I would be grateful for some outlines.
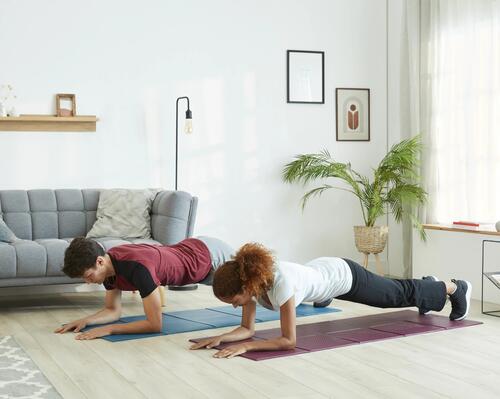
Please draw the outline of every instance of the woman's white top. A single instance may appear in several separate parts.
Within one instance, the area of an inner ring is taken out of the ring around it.
[[[295,297],[295,307],[304,302],[321,302],[348,293],[352,286],[352,273],[347,263],[344,259],[335,257],[322,257],[313,260],[304,265],[285,261],[277,261],[275,265],[273,286],[267,291],[267,295],[272,305],[272,309],[262,298],[257,298],[260,305],[270,309],[277,310],[293,296]]]

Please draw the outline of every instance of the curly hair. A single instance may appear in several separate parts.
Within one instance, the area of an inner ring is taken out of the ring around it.
[[[82,277],[86,270],[92,268],[95,264],[98,256],[103,256],[106,254],[100,244],[93,240],[82,237],[76,237],[65,251],[63,271],[66,275],[72,278]]]
[[[273,268],[275,260],[271,251],[267,249],[262,245],[257,243],[247,243],[239,249],[233,259],[220,266],[215,272],[213,280],[213,291],[215,296],[219,298],[230,298],[245,291],[251,293],[251,295],[259,296],[270,288],[274,281],[274,272]]]

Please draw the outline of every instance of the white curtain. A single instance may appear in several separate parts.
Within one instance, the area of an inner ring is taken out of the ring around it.
[[[500,0],[420,0],[420,77],[419,123],[418,128],[422,134],[426,149],[422,160],[424,188],[429,192],[429,202],[422,220],[429,223],[448,223],[455,220],[473,220],[486,223],[500,220]],[[410,92],[416,93],[416,78],[414,77]]]
[[[400,91],[397,96],[398,96],[400,103],[399,109],[395,112],[399,112],[399,127],[400,135],[399,139],[407,139],[419,134],[420,130],[419,124],[420,120],[419,115],[419,103],[420,89],[419,84],[420,80],[419,75],[419,56],[420,36],[419,19],[420,9],[419,0],[408,0],[403,2],[401,10],[403,18],[402,31],[402,38],[399,49],[400,51]],[[411,221],[403,218],[402,229],[402,267],[402,277],[408,278],[412,276],[412,238],[414,233]],[[400,4],[396,1],[388,3],[389,7],[393,7],[397,11]]]

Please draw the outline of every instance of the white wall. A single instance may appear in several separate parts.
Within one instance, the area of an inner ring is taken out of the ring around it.
[[[428,230],[428,241],[424,243],[414,237],[413,242],[414,247],[413,258],[413,274],[416,279],[426,275],[434,275],[443,280],[458,279],[466,279],[472,283],[472,298],[481,300],[482,256],[482,250],[483,240],[492,241],[498,241],[498,243],[486,242],[484,249],[484,272],[500,272],[498,261],[500,257],[500,237],[496,236],[465,232],[433,230]],[[485,301],[500,304],[500,291],[484,277],[484,295]],[[500,308],[488,304],[486,310],[496,310]]]
[[[387,41],[386,0],[253,0],[118,1],[2,0],[0,4],[0,37],[3,44],[0,65],[0,83],[12,83],[19,98],[18,109],[21,113],[53,113],[54,95],[61,92],[77,94],[78,114],[96,114],[100,119],[96,133],[0,133],[0,172],[2,189],[27,188],[140,187],[152,186],[173,187],[175,104],[176,96],[190,95],[196,133],[180,138],[179,188],[200,196],[196,233],[217,236],[236,246],[248,240],[260,241],[274,248],[281,257],[300,261],[322,255],[333,255],[360,258],[354,247],[352,226],[362,222],[359,205],[349,193],[331,192],[313,201],[302,215],[298,202],[304,189],[298,186],[285,186],[280,179],[281,168],[296,154],[328,149],[338,161],[350,161],[360,172],[369,173],[385,153],[387,142]],[[322,50],[326,52],[325,105],[286,104],[286,49]],[[371,89],[371,141],[367,143],[335,142],[335,87],[367,87]]]

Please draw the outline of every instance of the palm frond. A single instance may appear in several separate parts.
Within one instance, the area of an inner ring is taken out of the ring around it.
[[[416,216],[412,213],[408,213],[408,216],[411,222],[412,222],[412,226],[419,232],[420,237],[422,241],[426,242],[427,238],[427,236],[426,232],[421,223]]]
[[[354,179],[350,173],[350,165],[334,161],[327,150],[323,150],[320,154],[308,154],[296,156],[296,159],[285,166],[282,173],[283,180],[288,183],[299,182],[306,184],[311,181],[321,178],[338,178],[342,180],[351,187],[356,195],[359,196],[360,190],[358,182]]]
[[[419,157],[422,147],[419,135],[410,139],[404,140],[392,146],[390,150],[379,164],[376,173],[380,180],[384,182],[388,182],[399,179],[412,179],[417,177],[416,172],[419,161]]]
[[[311,197],[319,196],[320,195],[326,190],[333,188],[350,192],[354,194],[355,194],[354,191],[347,189],[333,186],[325,184],[325,185],[315,188],[306,193],[302,198],[301,203],[302,201],[302,209],[304,209],[307,202]]]
[[[304,184],[320,179],[336,178],[344,182],[348,188],[338,187],[326,184],[308,191],[302,198],[302,207],[303,209],[310,198],[321,195],[324,191],[333,188],[349,191],[359,199],[365,225],[373,226],[378,218],[390,211],[394,216],[396,221],[400,222],[405,216],[409,217],[414,227],[419,230],[421,237],[425,240],[425,231],[415,215],[417,207],[426,202],[427,193],[417,184],[419,177],[418,172],[419,158],[422,147],[420,136],[394,144],[373,172],[373,181],[352,169],[350,163],[340,163],[332,159],[328,151],[324,150],[317,154],[309,154],[299,155],[291,162],[285,165],[282,174],[283,180],[288,183],[300,182]]]

